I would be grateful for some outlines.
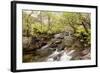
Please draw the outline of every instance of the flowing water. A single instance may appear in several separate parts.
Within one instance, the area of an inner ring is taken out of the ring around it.
[[[52,54],[48,56],[46,60],[47,62],[60,61],[69,61],[72,57],[72,55],[71,54],[76,50],[73,50],[69,51],[69,52],[64,50],[59,52],[58,53],[57,48]]]

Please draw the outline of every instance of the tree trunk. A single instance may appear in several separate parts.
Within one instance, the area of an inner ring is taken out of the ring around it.
[[[51,19],[49,15],[48,16],[48,32],[50,29],[50,24],[51,26],[50,19]]]
[[[28,26],[27,33],[27,37],[29,37],[30,36],[31,28],[30,29],[31,24],[29,20],[30,17],[33,13],[33,11],[28,15],[27,20],[27,28]]]
[[[85,22],[82,22],[82,24],[87,34],[88,32],[89,34],[88,28],[86,26]]]

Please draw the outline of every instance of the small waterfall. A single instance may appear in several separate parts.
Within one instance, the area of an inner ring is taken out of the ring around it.
[[[57,51],[57,49],[48,57],[54,57],[60,53]]]
[[[72,55],[71,54],[76,50],[70,50],[72,51],[67,52],[69,51],[64,51],[62,57],[61,55],[60,61],[69,61],[72,57]]]
[[[49,62],[53,62],[54,61],[53,58],[49,58],[45,61]]]
[[[48,62],[59,61],[69,61],[72,57],[72,55],[71,54],[76,50],[73,50],[69,51],[69,52],[64,50],[59,52],[58,53],[57,48],[51,55],[47,57],[46,61]]]
[[[60,59],[60,61],[68,61],[73,57],[68,55],[67,56],[66,52],[64,52]]]
[[[49,56],[48,57],[46,60],[48,62],[52,62],[57,60],[58,58],[58,56],[59,52],[57,50],[57,49]]]

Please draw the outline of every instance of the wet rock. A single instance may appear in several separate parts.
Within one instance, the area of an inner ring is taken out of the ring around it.
[[[53,43],[49,46],[52,48],[57,48],[58,45],[54,43]]]
[[[63,41],[59,39],[58,39],[53,43],[58,44],[59,44]]]
[[[41,47],[41,51],[42,50],[49,48],[50,44],[46,44],[46,45]]]
[[[63,39],[64,35],[63,37],[63,33],[58,33],[60,34],[55,34],[54,37],[56,39],[60,38],[58,39]]]

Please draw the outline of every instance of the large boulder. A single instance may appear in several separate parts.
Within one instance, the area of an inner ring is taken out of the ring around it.
[[[87,55],[90,51],[90,49],[88,48],[86,49],[81,52],[83,55]]]
[[[31,42],[31,37],[23,37],[22,40],[22,44],[24,49],[29,47],[29,46]]]
[[[66,46],[71,46],[73,43],[73,37],[69,36],[64,36],[63,42],[65,45]]]
[[[86,60],[91,59],[91,53],[86,54],[85,56],[81,57],[82,60]]]
[[[35,37],[23,37],[23,49],[26,53],[27,50],[27,52],[37,50],[35,49],[40,49],[42,46],[46,44],[47,43],[43,41],[39,38]]]

